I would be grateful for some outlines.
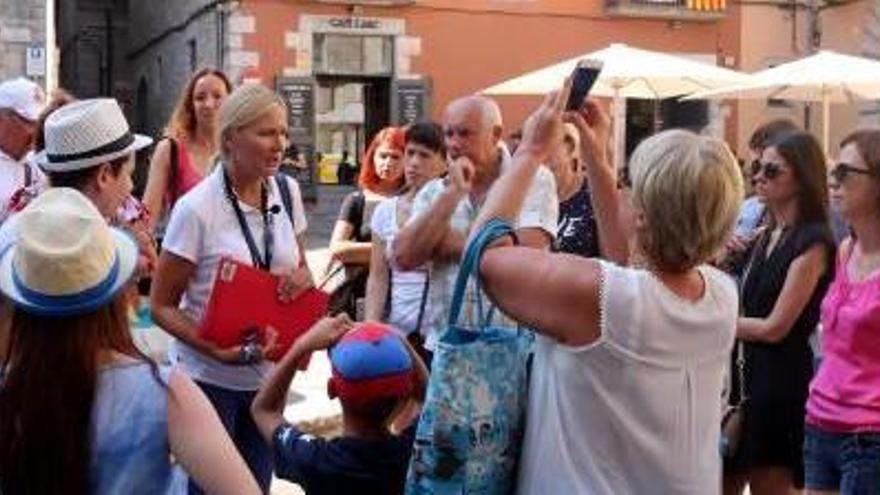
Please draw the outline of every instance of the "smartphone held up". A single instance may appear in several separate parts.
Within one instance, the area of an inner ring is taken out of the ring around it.
[[[603,66],[602,60],[584,59],[579,61],[572,75],[571,81],[571,89],[565,109],[571,111],[579,110],[583,105],[585,99],[598,78]]]

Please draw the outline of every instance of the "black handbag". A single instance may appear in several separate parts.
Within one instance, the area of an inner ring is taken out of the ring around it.
[[[364,298],[369,269],[365,267],[354,267],[348,266],[338,261],[334,261],[328,267],[324,279],[320,286],[325,286],[330,281],[344,275],[344,279],[329,290],[328,314],[333,315],[345,313],[356,322],[362,312],[360,301]]]
[[[722,457],[727,460],[733,459],[737,455],[742,444],[742,437],[744,432],[745,420],[745,407],[748,399],[746,395],[744,381],[744,370],[745,362],[743,345],[741,341],[736,345],[736,357],[735,361],[737,372],[739,397],[736,404],[726,406],[722,415],[721,426],[721,443],[720,448]]]

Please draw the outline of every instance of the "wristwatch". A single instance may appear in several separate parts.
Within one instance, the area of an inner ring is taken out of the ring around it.
[[[256,342],[250,341],[243,344],[240,349],[239,360],[240,364],[252,364],[256,363],[262,359],[262,353],[260,345]]]

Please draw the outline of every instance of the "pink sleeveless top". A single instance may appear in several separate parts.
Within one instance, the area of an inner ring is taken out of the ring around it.
[[[868,278],[860,282],[849,281],[846,267],[852,252],[852,245],[846,255],[840,257],[834,279],[821,306],[821,320],[823,329],[821,342],[823,353],[820,369],[812,381],[807,406],[807,422],[824,430],[843,433],[867,431],[880,433],[880,273],[875,272]]]
[[[200,182],[203,178],[197,169],[183,141],[181,140],[176,140],[177,148],[177,168],[174,183],[170,185],[165,198],[166,203],[171,206],[182,196]]]

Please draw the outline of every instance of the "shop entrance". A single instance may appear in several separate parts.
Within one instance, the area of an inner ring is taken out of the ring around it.
[[[319,181],[323,183],[351,184],[357,172],[363,152],[374,135],[390,123],[390,101],[391,79],[383,77],[317,76],[318,90],[316,102],[317,131],[316,152],[320,154],[319,169]]]

